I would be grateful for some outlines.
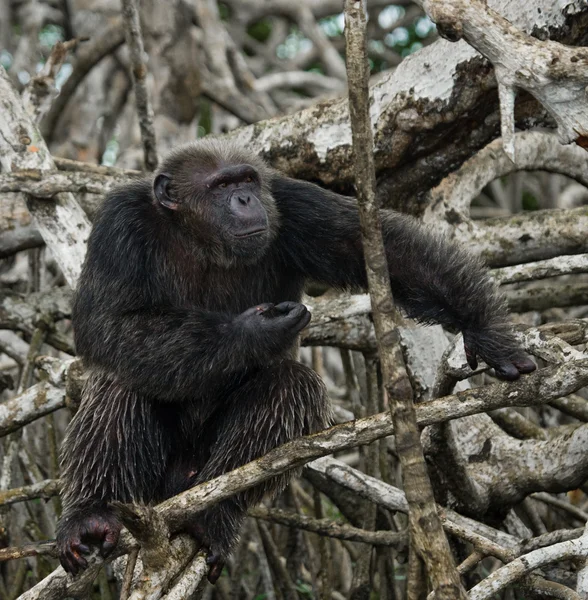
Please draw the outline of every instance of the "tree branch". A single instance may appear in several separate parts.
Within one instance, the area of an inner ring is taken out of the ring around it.
[[[463,38],[493,63],[498,84],[500,97],[503,149],[511,159],[515,161],[514,128],[514,98],[517,89],[525,90],[540,101],[557,123],[559,140],[566,144],[575,141],[581,146],[588,145],[588,106],[586,102],[585,90],[588,84],[588,51],[582,48],[570,48],[553,41],[539,41],[517,29],[505,18],[480,0],[418,0],[427,13],[438,26],[440,33],[452,41]]]
[[[85,254],[86,244],[90,229],[90,224],[82,209],[70,193],[58,194],[53,203],[49,204],[26,195],[27,206],[42,236],[62,270],[67,281],[73,287],[79,275]],[[3,67],[0,67],[0,95],[2,106],[0,113],[0,163],[5,171],[33,169],[49,170],[54,169],[54,164],[48,149],[37,128],[25,111]]]
[[[409,517],[410,539],[426,568],[427,575],[438,598],[467,598],[436,510],[432,486],[427,471],[413,401],[413,393],[399,343],[400,337],[396,323],[398,319],[392,295],[380,217],[380,207],[375,197],[376,183],[373,156],[373,139],[369,112],[368,91],[369,71],[366,44],[367,9],[365,1],[347,0],[345,4],[345,23],[349,100],[357,197],[360,217],[368,285],[380,359],[397,440],[396,447],[402,468],[403,485],[410,508]]]
[[[139,16],[136,0],[122,0],[122,10],[126,42],[129,49],[131,60],[131,68],[136,106],[138,115],[144,154],[144,163],[147,170],[152,171],[156,169],[158,162],[155,132],[153,123],[154,117],[146,82],[147,68],[144,58],[144,49]]]

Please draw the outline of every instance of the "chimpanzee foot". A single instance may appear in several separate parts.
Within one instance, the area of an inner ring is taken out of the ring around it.
[[[220,553],[209,550],[209,553],[206,560],[207,564],[209,565],[208,580],[211,584],[215,584],[220,576],[225,565],[225,561],[222,557]]]
[[[181,528],[183,532],[187,533],[196,540],[198,550],[206,549],[207,553],[206,563],[209,567],[209,571],[207,576],[208,580],[211,584],[215,584],[222,573],[226,560],[226,554],[219,545],[212,541],[202,525],[196,522],[193,522]]]
[[[60,563],[66,571],[74,575],[87,567],[88,563],[84,555],[90,554],[90,546],[98,546],[101,557],[106,558],[117,545],[122,525],[116,514],[108,508],[93,506],[63,517],[59,524],[57,532],[57,545],[59,552]]]

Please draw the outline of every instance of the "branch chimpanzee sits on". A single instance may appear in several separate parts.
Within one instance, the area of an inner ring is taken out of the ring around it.
[[[98,544],[105,555],[116,545],[121,525],[109,501],[155,503],[252,460],[294,438],[326,427],[330,412],[323,383],[314,372],[290,358],[298,333],[309,323],[310,315],[300,301],[305,281],[311,279],[340,288],[366,288],[366,277],[356,202],[308,183],[284,177],[246,150],[221,141],[205,140],[173,151],[155,176],[123,186],[109,195],[93,228],[73,311],[76,347],[91,372],[79,411],[71,422],[63,448],[64,514],[56,533],[63,567],[74,574],[86,566],[88,544]],[[383,226],[394,296],[412,317],[463,331],[468,359],[473,366],[478,355],[504,379],[514,379],[536,367],[517,346],[507,323],[507,314],[480,262],[418,225],[412,218],[391,212],[383,212]],[[208,508],[185,527],[209,550],[210,580],[216,580],[237,536],[247,508],[267,493],[280,491],[288,481],[285,475]]]

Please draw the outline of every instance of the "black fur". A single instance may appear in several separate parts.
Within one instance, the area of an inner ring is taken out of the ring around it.
[[[74,573],[85,566],[82,554],[90,541],[109,551],[120,527],[108,501],[156,502],[254,459],[286,441],[325,428],[330,415],[323,383],[310,369],[289,360],[296,337],[311,317],[299,302],[305,282],[309,278],[341,288],[366,288],[366,279],[356,202],[305,182],[288,179],[264,165],[257,156],[224,143],[207,140],[175,151],[160,168],[153,193],[153,181],[148,179],[126,185],[108,196],[90,237],[87,256],[76,297],[73,316],[77,349],[92,373],[80,408],[70,425],[63,449],[64,515],[57,532],[63,567]],[[462,330],[471,362],[478,354],[507,379],[532,368],[510,335],[504,309],[479,261],[435,236],[406,216],[384,213],[384,233],[395,297],[412,317]],[[287,479],[283,476],[203,511],[196,521],[185,526],[209,548],[215,576],[234,543],[247,507],[283,487]],[[255,201],[229,210],[234,189],[245,189]],[[252,236],[237,236],[251,224],[267,223],[266,229]],[[250,165],[256,175],[239,180],[242,165]],[[217,186],[218,173],[227,173],[229,185]]]

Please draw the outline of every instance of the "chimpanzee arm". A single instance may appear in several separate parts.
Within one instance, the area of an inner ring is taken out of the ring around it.
[[[477,354],[495,368],[499,376],[509,379],[517,378],[519,373],[533,370],[534,366],[517,344],[508,325],[507,312],[480,260],[469,255],[458,246],[436,235],[410,217],[390,211],[382,211],[383,232],[393,292],[396,300],[410,316],[426,323],[435,322],[463,332],[466,350],[470,364],[474,367]],[[358,211],[354,200],[340,196],[309,183],[276,177],[272,189],[282,218],[281,241],[295,267],[308,277],[337,287],[365,289],[367,285]]]
[[[238,317],[199,310],[180,311],[168,309],[164,312],[152,309],[132,311],[125,313],[95,311],[84,319],[78,310],[76,321],[76,345],[79,353],[88,364],[100,367],[116,375],[120,382],[137,391],[151,397],[170,400],[179,400],[217,394],[227,384],[231,384],[233,376],[247,369],[267,363],[291,346],[297,334],[311,319],[303,306],[296,303],[284,303],[274,308],[279,309],[286,304],[296,305],[279,317],[265,317],[266,305],[255,307]],[[276,321],[288,321],[287,327],[282,325],[276,326]]]
[[[181,299],[181,287],[174,284],[182,275],[180,270],[165,257],[165,236],[158,236],[160,225],[149,211],[148,192],[139,184],[130,184],[107,198],[105,206],[93,229],[88,246],[88,253],[77,291],[73,314],[76,349],[88,365],[99,367],[116,376],[121,383],[146,396],[174,400],[215,394],[237,374],[248,368],[267,363],[288,349],[301,329],[309,322],[310,316],[303,305],[288,301],[275,307],[264,305],[253,307],[239,315],[215,312],[192,307]]]

